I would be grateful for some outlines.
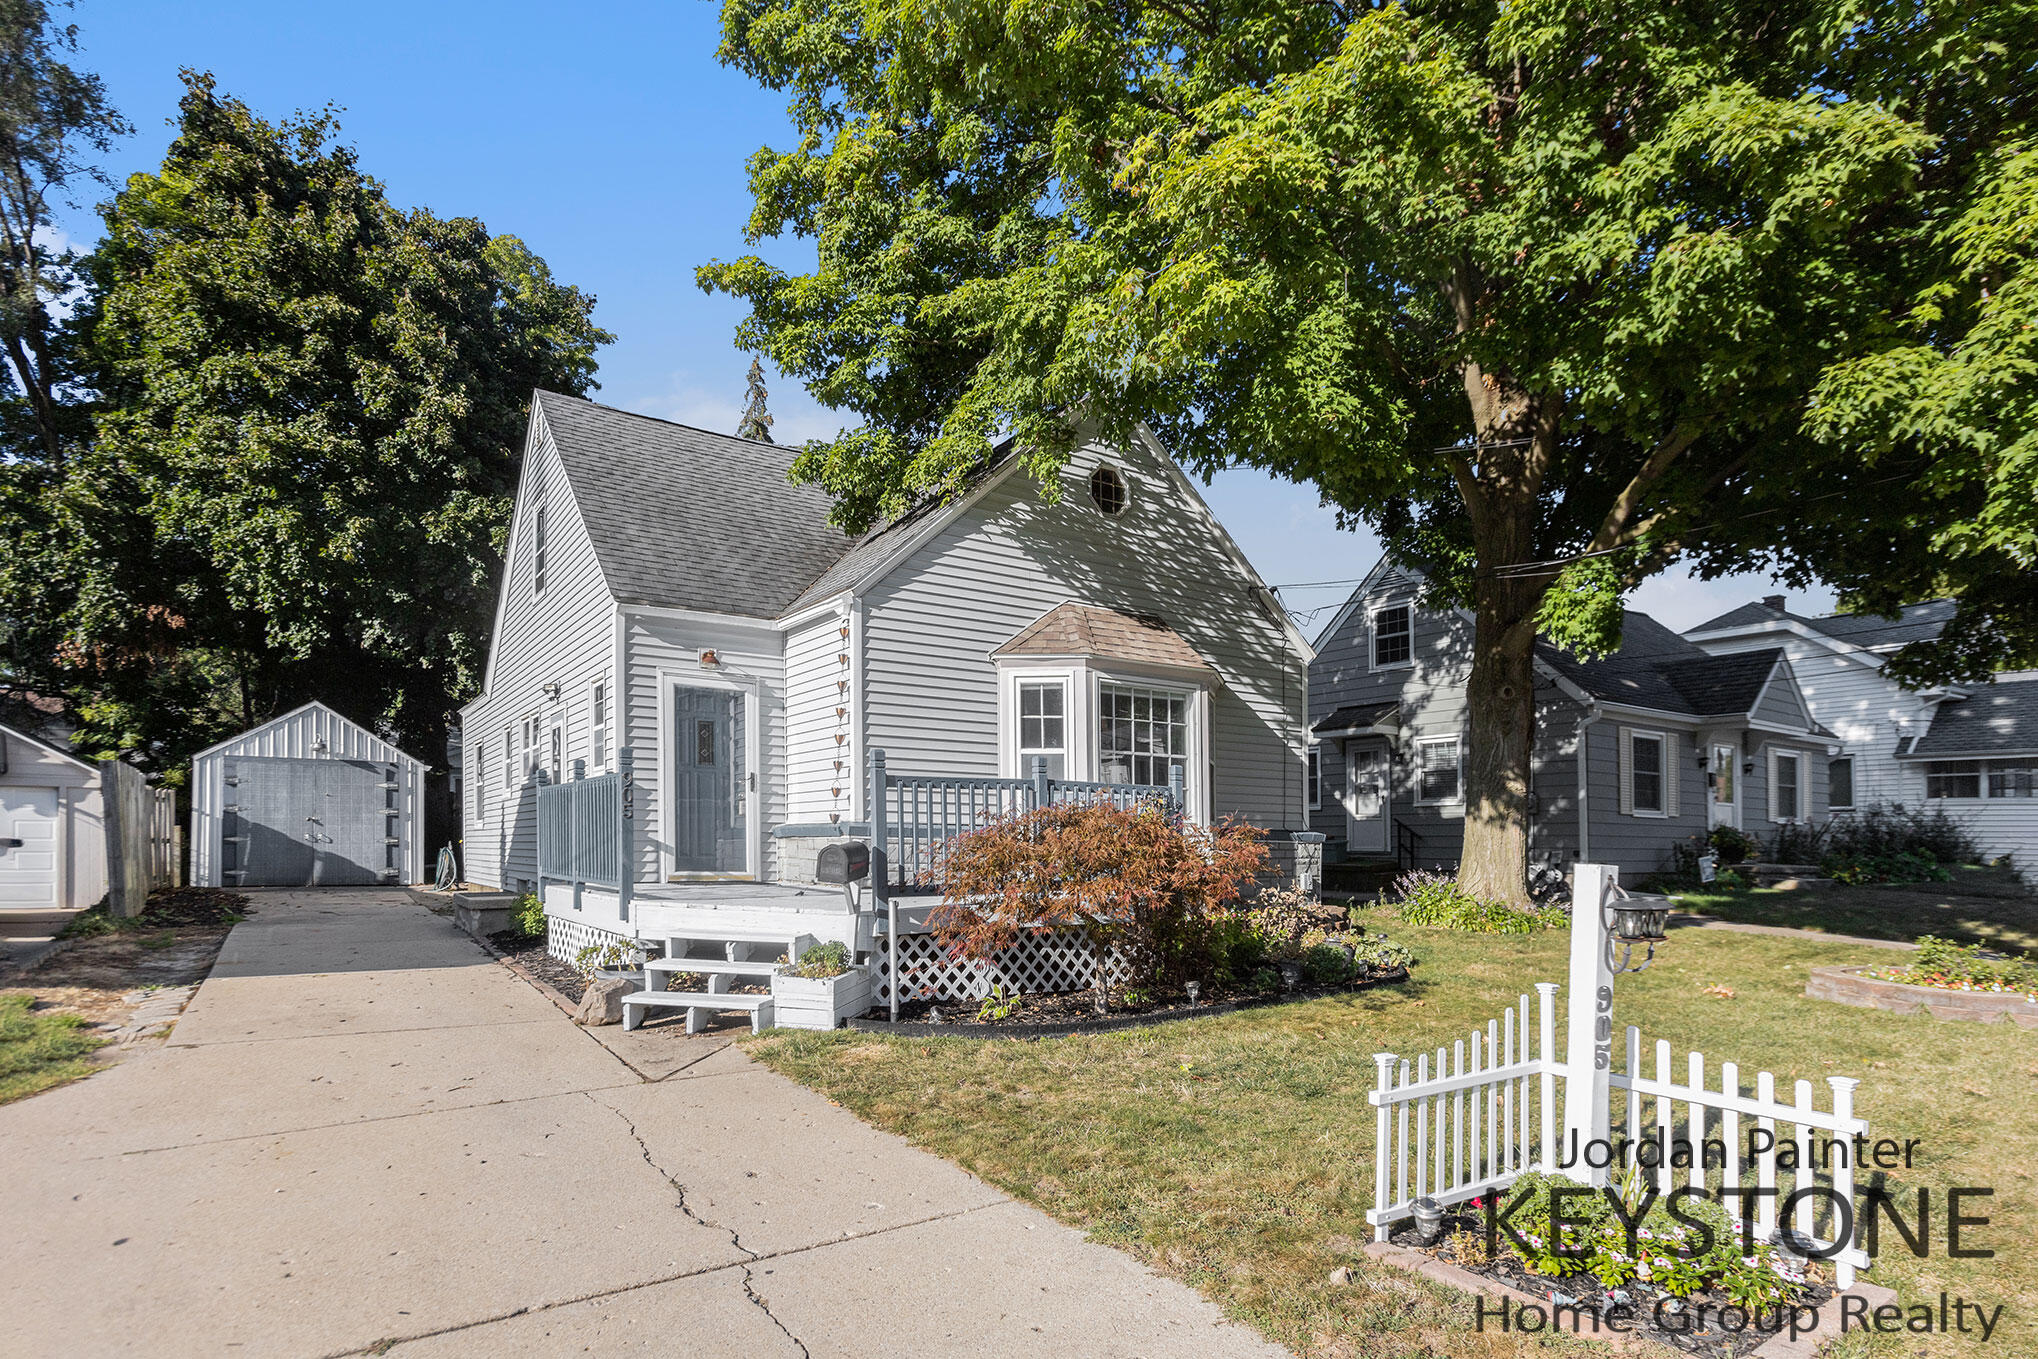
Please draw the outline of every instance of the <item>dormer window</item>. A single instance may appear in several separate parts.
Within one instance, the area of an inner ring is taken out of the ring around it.
[[[1129,501],[1129,492],[1125,479],[1118,470],[1107,465],[1101,465],[1092,473],[1089,483],[1090,496],[1097,508],[1105,515],[1115,517],[1124,511]]]
[[[539,505],[535,510],[532,541],[532,580],[534,594],[542,593],[545,586],[547,558],[547,516],[545,506]]]

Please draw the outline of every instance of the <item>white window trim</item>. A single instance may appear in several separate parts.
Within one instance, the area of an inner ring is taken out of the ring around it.
[[[1100,718],[1102,709],[1101,690],[1107,683],[1185,698],[1184,724],[1187,749],[1182,757],[1184,768],[1184,796],[1192,808],[1201,805],[1203,791],[1200,770],[1206,749],[1207,692],[1202,686],[1148,675],[1093,668],[1091,672],[1091,717],[1086,741],[1093,758],[1091,780],[1100,780],[1102,775]]]
[[[1307,809],[1311,811],[1322,810],[1322,751],[1320,743],[1312,742],[1307,747],[1305,755],[1305,793]]]
[[[503,729],[501,767],[501,777],[502,787],[506,790],[514,790],[517,785],[517,727],[515,723],[506,723]]]
[[[1371,609],[1368,613],[1367,650],[1369,669],[1374,672],[1414,668],[1414,605],[1409,601],[1385,603]],[[1378,659],[1378,620],[1382,614],[1398,610],[1405,611],[1409,619],[1408,633],[1410,652],[1408,658],[1400,661],[1382,663]]]
[[[1672,744],[1669,732],[1653,729],[1630,729],[1628,733],[1629,749],[1628,768],[1630,815],[1640,818],[1655,819],[1669,819],[1671,802],[1669,784],[1675,773],[1672,767]],[[1654,809],[1643,808],[1635,800],[1633,790],[1634,777],[1638,770],[1632,755],[1634,743],[1642,740],[1654,740],[1659,746],[1659,806]]]
[[[659,807],[656,838],[660,881],[760,880],[763,870],[763,794],[767,781],[759,767],[761,703],[757,685],[749,681],[702,674],[699,670],[661,669],[658,673],[660,713],[660,740],[658,746],[658,785]],[[746,787],[743,791],[747,868],[741,873],[680,872],[676,866],[676,785],[672,752],[677,735],[676,692],[681,687],[715,689],[739,693],[744,701]]]
[[[550,547],[547,530],[548,526],[547,505],[541,501],[534,506],[530,559],[532,591],[534,597],[542,595],[545,591],[550,563]]]
[[[1075,733],[1071,716],[1075,704],[1074,675],[1043,671],[1019,674],[1012,685],[1013,701],[1009,707],[1014,777],[1031,778],[1033,757],[1044,754],[1060,754],[1065,778],[1073,777]],[[1058,749],[1025,750],[1021,733],[1023,714],[1019,694],[1027,686],[1058,687],[1062,693],[1062,743]]]
[[[1853,787],[1854,775],[1858,774],[1858,761],[1852,753],[1829,757],[1828,764],[1828,812],[1852,811],[1856,808],[1857,794]],[[1843,804],[1832,801],[1831,766],[1844,761],[1850,765],[1849,800]]]
[[[1807,784],[1807,768],[1803,752],[1772,747],[1768,751],[1767,772],[1768,776],[1767,803],[1770,821],[1775,824],[1802,824],[1808,821],[1806,806],[1810,799],[1810,790]],[[1785,760],[1795,761],[1797,766],[1795,787],[1798,806],[1793,814],[1788,816],[1778,815],[1779,793],[1778,767]]]
[[[1459,735],[1420,737],[1416,740],[1412,772],[1416,806],[1456,806],[1464,803],[1464,742]],[[1424,746],[1452,744],[1456,748],[1458,773],[1456,791],[1452,797],[1439,799],[1424,797],[1423,792],[1423,773],[1426,767],[1423,751]]]
[[[612,682],[605,675],[591,682],[588,689],[589,702],[588,761],[590,773],[598,773],[606,770],[612,758],[613,742],[610,738],[613,722],[614,701]],[[601,712],[597,718],[597,705]]]

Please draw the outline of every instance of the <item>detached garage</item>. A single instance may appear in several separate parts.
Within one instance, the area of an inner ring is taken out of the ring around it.
[[[192,762],[190,880],[194,885],[220,887],[381,885],[420,882],[424,876],[423,814],[426,770],[422,762],[320,703],[313,702],[195,755]]]
[[[99,769],[55,746],[0,725],[0,909],[34,910],[82,909],[105,897],[108,885],[104,809]]]

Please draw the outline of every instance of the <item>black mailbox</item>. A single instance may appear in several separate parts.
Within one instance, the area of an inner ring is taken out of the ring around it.
[[[867,844],[852,841],[823,845],[819,851],[816,868],[816,879],[822,883],[847,884],[861,881],[869,877],[870,853]]]

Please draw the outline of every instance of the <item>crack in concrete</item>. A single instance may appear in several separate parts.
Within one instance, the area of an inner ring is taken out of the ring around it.
[[[737,1228],[708,1219],[699,1214],[688,1201],[686,1187],[679,1179],[657,1163],[630,1116],[618,1107],[605,1105],[589,1094],[590,1101],[615,1113],[624,1123],[631,1137],[637,1144],[644,1162],[671,1186],[677,1198],[677,1206],[688,1219],[708,1229],[727,1233],[731,1246],[748,1258],[738,1264],[744,1295],[798,1350],[803,1359],[811,1359],[811,1350],[772,1310],[768,1300],[756,1290],[753,1266],[764,1257],[744,1244]]]

